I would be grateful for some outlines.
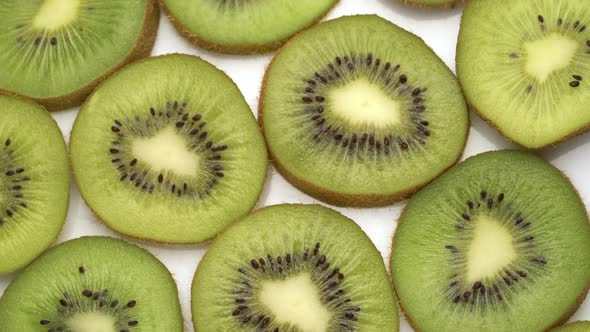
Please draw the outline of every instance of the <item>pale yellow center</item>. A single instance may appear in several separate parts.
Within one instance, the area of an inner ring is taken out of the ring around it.
[[[330,313],[322,303],[319,295],[319,291],[313,282],[309,274],[304,273],[282,281],[264,281],[259,297],[261,301],[276,317],[279,322],[289,323],[296,326],[303,332],[323,332],[327,330],[331,317]]]
[[[44,0],[38,12],[34,18],[32,24],[33,28],[48,30],[56,30],[61,27],[70,24],[76,20],[79,14],[80,0]]]
[[[77,314],[67,321],[67,326],[70,331],[77,332],[115,332],[115,319],[108,315],[98,312],[86,312]]]
[[[186,141],[181,136],[176,133],[174,126],[170,126],[158,132],[155,136],[148,138],[139,138],[134,140],[132,144],[132,153],[137,159],[147,163],[157,172],[164,170],[170,170],[179,175],[193,176],[196,175],[199,167],[200,159],[197,154],[188,150]]]
[[[377,85],[364,78],[360,78],[340,87],[334,88],[328,93],[328,101],[333,112],[342,118],[346,119],[353,124],[366,124],[378,127],[382,127],[399,124],[402,120],[401,115],[401,107],[400,103],[389,96]]]
[[[570,64],[578,47],[578,43],[574,40],[557,33],[554,33],[542,39],[539,39],[525,44],[526,56],[526,72],[534,77],[540,82],[544,82],[551,73],[564,68]]]
[[[513,244],[513,240],[509,230],[505,228],[498,222],[491,217],[482,215],[477,217],[473,222],[475,223],[474,235],[467,252],[467,278],[469,283],[474,283],[493,276],[516,259],[516,252]]]

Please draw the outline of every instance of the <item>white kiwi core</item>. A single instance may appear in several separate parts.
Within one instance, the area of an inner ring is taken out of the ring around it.
[[[526,58],[526,72],[542,83],[548,78],[550,74],[566,67],[571,63],[578,47],[578,43],[574,40],[557,33],[553,33],[543,38],[525,44]]]
[[[492,277],[516,259],[516,251],[513,244],[513,239],[510,231],[492,217],[485,215],[480,215],[474,219],[475,224],[474,235],[467,252],[467,278],[468,282],[473,283]]]
[[[389,96],[377,85],[371,82],[366,78],[359,78],[342,86],[331,89],[328,94],[328,101],[330,105],[330,109],[337,115],[347,120],[354,125],[371,125],[380,128],[400,124],[402,120],[402,113],[400,103]]]
[[[72,23],[78,18],[80,4],[80,0],[44,0],[41,5],[39,10],[33,20],[32,25],[34,28],[52,31]]]
[[[116,323],[115,318],[100,312],[86,312],[77,314],[67,321],[67,326],[71,331],[76,332],[117,332],[116,327]]]
[[[136,138],[132,143],[132,153],[134,157],[148,164],[157,172],[164,170],[171,170],[176,174],[182,176],[195,176],[198,172],[201,160],[199,155],[189,150],[185,139],[175,131],[174,126],[168,126],[158,132],[155,136],[147,138]]]
[[[268,280],[263,282],[259,297],[260,301],[274,314],[279,322],[287,322],[298,327],[301,331],[308,332],[323,332],[327,330],[331,319],[331,315],[327,308],[322,304],[317,286],[313,282],[310,275],[306,273],[303,273],[284,280]]]

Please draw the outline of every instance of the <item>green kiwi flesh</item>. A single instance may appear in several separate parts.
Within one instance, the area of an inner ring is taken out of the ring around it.
[[[246,54],[267,52],[278,48],[294,34],[318,21],[336,4],[339,0],[274,0],[270,1],[258,0],[159,0],[174,25],[180,33],[197,45],[216,52]]]
[[[100,80],[121,66],[135,59],[149,55],[154,42],[159,19],[159,10],[155,0],[113,0],[109,1],[87,0],[55,0],[33,1],[6,0],[0,3],[0,21],[3,22],[0,28],[0,61],[3,73],[0,77],[0,91],[25,96],[42,104],[50,110],[57,110],[80,105]]]
[[[589,332],[590,330],[590,321],[579,321],[577,322],[571,323],[558,328],[554,330],[551,331],[555,332]]]
[[[278,205],[261,209],[231,226],[215,240],[198,266],[192,286],[192,309],[195,331],[399,331],[398,313],[391,286],[381,255],[366,235],[353,221],[330,209],[315,205]]]
[[[103,221],[114,229],[130,236],[162,242],[181,243],[200,242],[211,238],[230,223],[249,212],[258,199],[266,176],[267,156],[263,139],[252,112],[235,84],[222,72],[208,63],[194,56],[174,54],[151,58],[130,65],[103,83],[89,98],[76,119],[71,135],[70,148],[73,169],[80,192],[90,207]]]
[[[70,174],[65,142],[60,130],[55,122],[42,106],[23,100],[12,97],[0,95],[0,274],[13,272],[25,266],[49,247],[61,230],[68,211]]]
[[[420,38],[377,16],[344,17],[323,23],[300,34],[283,47],[268,68],[262,91],[259,115],[269,150],[277,167],[288,180],[307,193],[331,204],[347,206],[381,206],[390,204],[405,198],[453,165],[462,153],[469,128],[467,107],[457,82],[451,71]]]
[[[28,267],[11,283],[0,299],[0,330],[4,332],[129,332],[150,331],[183,332],[183,321],[175,282],[164,265],[147,251],[123,241],[105,237],[85,237],[63,243],[51,249]]]
[[[585,1],[569,0],[525,0],[503,1],[501,6],[494,0],[478,0],[467,3],[462,20],[457,55],[457,73],[467,99],[477,112],[509,139],[528,148],[536,149],[556,144],[587,130],[590,126],[590,112],[587,107],[590,97],[587,86],[590,75],[590,26],[590,9]]]
[[[413,196],[401,217],[393,242],[391,269],[395,287],[403,309],[417,330],[425,331],[544,331],[567,320],[581,302],[590,284],[590,225],[584,205],[569,181],[555,168],[540,158],[530,153],[509,150],[481,154],[463,162]]]

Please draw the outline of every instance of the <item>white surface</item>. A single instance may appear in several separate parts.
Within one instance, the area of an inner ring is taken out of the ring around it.
[[[335,18],[343,15],[375,13],[422,37],[447,64],[454,70],[455,50],[462,7],[451,10],[430,10],[407,8],[393,0],[341,0],[340,4],[330,13],[329,18]],[[166,17],[162,16],[158,38],[153,55],[178,52],[198,55],[225,71],[236,82],[253,110],[257,109],[259,90],[264,70],[272,56],[228,56],[205,52],[189,44],[177,35]],[[207,244],[186,246],[162,246],[126,239],[149,250],[171,270],[177,282],[187,331],[193,331],[190,310],[190,284],[197,265],[207,248]],[[567,174],[578,189],[586,204],[590,203],[590,176],[587,171],[590,160],[590,134],[575,139],[556,148],[546,150],[542,154],[545,158]],[[337,209],[357,222],[370,237],[387,261],[396,221],[405,201],[390,207],[377,209]],[[103,235],[122,237],[101,223],[88,209],[73,183],[71,191],[71,204],[66,224],[58,242],[86,235]],[[282,203],[320,203],[292,187],[272,168],[258,207]],[[493,129],[472,113],[472,127],[464,157],[487,151],[515,147],[508,143]],[[67,139],[77,112],[75,109],[53,114]],[[590,319],[590,300],[588,298],[571,320]],[[15,275],[0,276],[0,294],[6,288]],[[413,331],[402,316],[401,331]]]

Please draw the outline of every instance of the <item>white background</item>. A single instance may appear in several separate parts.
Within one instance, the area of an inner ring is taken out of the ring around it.
[[[375,13],[422,37],[446,63],[454,71],[455,50],[462,6],[452,9],[434,10],[407,8],[393,0],[342,0],[329,15],[329,19],[345,15]],[[175,52],[199,55],[227,73],[238,85],[252,109],[257,110],[260,85],[265,68],[271,59],[271,55],[257,56],[228,56],[206,52],[191,45],[178,36],[166,17],[162,15],[158,36],[153,55]],[[193,331],[190,310],[190,284],[197,265],[209,244],[176,246],[155,245],[126,239],[149,250],[169,268],[177,282],[187,331]],[[590,203],[590,176],[587,171],[590,158],[590,134],[573,139],[557,147],[543,151],[541,155],[567,174],[578,189],[586,204]],[[371,238],[386,260],[389,255],[392,235],[395,229],[396,221],[406,202],[401,202],[390,207],[377,209],[337,209],[357,222]],[[86,235],[103,235],[121,237],[101,223],[87,208],[74,184],[72,184],[70,210],[64,229],[58,240],[60,242]],[[272,167],[265,188],[257,208],[268,205],[283,203],[321,203],[300,192],[285,181]],[[514,147],[475,115],[471,114],[472,126],[464,158],[481,152]],[[54,113],[67,141],[78,109]],[[571,320],[590,319],[590,296]],[[16,275],[0,276],[0,295]],[[402,316],[402,331],[413,331]]]

